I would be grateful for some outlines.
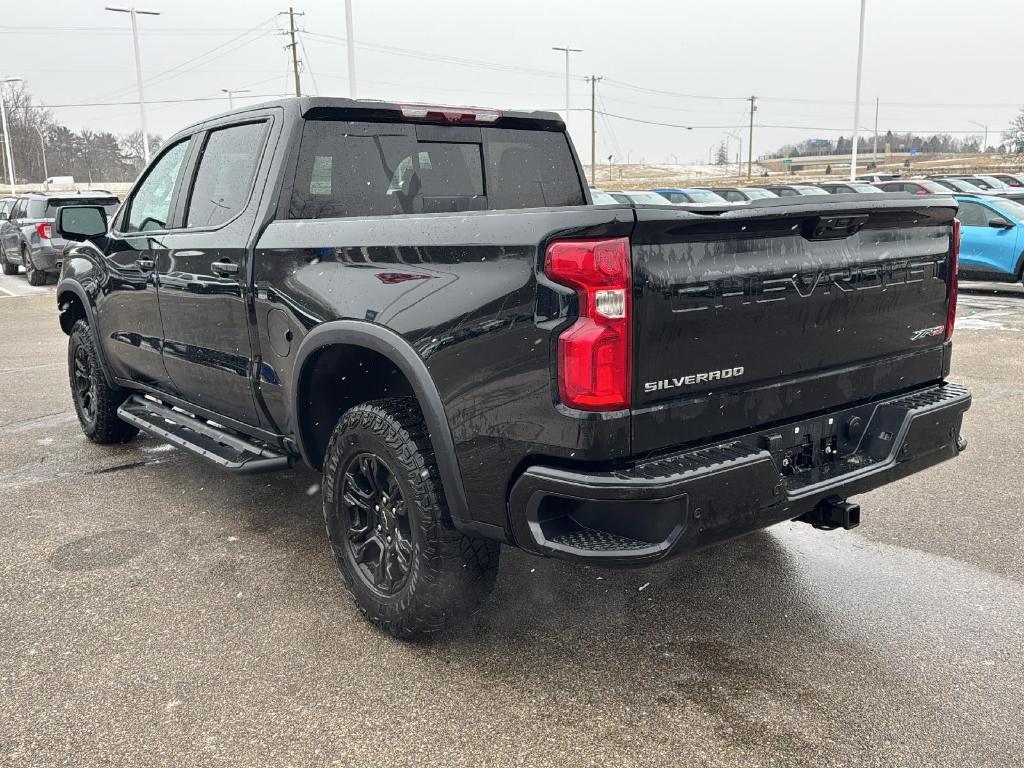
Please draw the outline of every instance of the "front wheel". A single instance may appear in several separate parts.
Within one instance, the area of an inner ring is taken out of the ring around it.
[[[102,370],[89,324],[82,319],[75,323],[69,339],[68,358],[69,377],[75,409],[84,434],[92,441],[100,444],[123,443],[133,438],[138,432],[137,428],[121,420],[117,415],[117,410],[130,393],[126,390],[110,386]]]
[[[47,278],[46,274],[36,269],[34,266],[28,249],[23,246],[21,250],[22,261],[25,267],[26,273],[26,278],[29,285],[36,286],[41,286],[45,285]]]
[[[338,570],[361,612],[372,622],[397,637],[407,639],[438,632],[477,610],[492,590],[496,578],[500,549],[496,542],[468,538],[455,529],[448,514],[429,438],[416,401],[402,398],[369,402],[350,409],[338,422],[327,448],[324,466],[323,500],[326,528]]]

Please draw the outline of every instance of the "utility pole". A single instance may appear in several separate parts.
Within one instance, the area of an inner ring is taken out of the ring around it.
[[[569,127],[570,117],[570,53],[578,52],[582,52],[582,49],[571,48],[567,47],[552,47],[552,50],[564,51],[565,57],[565,110],[566,112],[565,121],[567,132]]]
[[[109,11],[126,13],[130,14],[132,31],[139,105],[144,158],[145,163],[149,163],[150,155],[146,119],[140,52],[137,24],[137,14],[156,16],[160,15],[160,11],[139,9],[134,7],[106,6],[105,9]]]
[[[878,126],[879,104],[879,97],[876,97],[876,104],[874,128],[873,149],[873,163],[877,166],[878,156],[877,158],[878,138]]]
[[[750,102],[750,117],[749,128],[748,151],[748,159],[747,176],[748,180],[752,178],[752,160],[753,140],[754,114],[756,110],[756,96],[752,96],[748,99]]]
[[[295,14],[293,7],[289,7],[288,13],[289,19],[289,33],[291,42],[289,46],[291,49],[293,70],[295,85],[295,96],[301,97],[301,84],[297,51],[295,20],[295,15],[304,15],[301,13]]]
[[[355,59],[353,21],[352,0],[345,0],[347,55],[348,65],[349,97],[353,99],[357,98],[356,89]]]
[[[591,85],[591,183],[596,186],[596,83],[604,78],[603,77],[591,76],[586,79]]]
[[[866,0],[861,0],[860,11],[856,80],[855,95],[854,118],[850,172],[850,182],[854,181],[856,177],[856,170],[858,154],[858,142],[859,120],[863,51],[865,14],[866,8]]]

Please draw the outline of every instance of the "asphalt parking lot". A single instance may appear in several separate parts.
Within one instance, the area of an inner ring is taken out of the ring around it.
[[[320,518],[317,476],[305,470],[238,478],[148,437],[117,448],[90,445],[81,435],[70,402],[52,287],[29,290],[20,276],[0,280],[0,766],[370,765],[675,766],[1024,766],[1024,513],[1021,415],[1024,409],[1024,291],[962,294],[953,375],[975,393],[964,428],[971,448],[958,460],[860,498],[864,522],[857,531],[824,533],[792,523],[690,557],[643,570],[601,571],[505,551],[496,590],[486,610],[469,625],[429,643],[401,644],[362,622],[334,572]]]

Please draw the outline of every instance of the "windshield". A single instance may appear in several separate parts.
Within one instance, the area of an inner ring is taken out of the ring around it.
[[[856,193],[880,193],[883,191],[871,184],[863,183],[851,183],[850,186]]]
[[[623,194],[636,204],[670,206],[674,204],[658,193],[652,192],[645,192],[641,191],[635,192],[623,192]]]
[[[994,188],[994,185],[991,184],[979,177],[971,177],[967,182],[973,184],[977,188],[983,190],[989,190]]]
[[[993,189],[1005,189],[1009,188],[1009,185],[995,177],[987,175],[976,177],[989,184]]]
[[[722,204],[727,202],[724,198],[717,194],[708,190],[688,190],[684,193],[689,197],[691,202],[698,203]]]
[[[754,188],[744,188],[743,192],[746,194],[749,199],[755,199],[774,198],[779,196],[767,189]]]
[[[987,201],[991,206],[1021,222],[1024,222],[1024,205],[1014,201],[1005,199],[991,199]]]
[[[946,179],[939,183],[941,183],[950,185],[953,189],[964,192],[974,193],[983,192],[982,188],[969,182],[957,179]]]
[[[618,201],[611,195],[605,192],[592,190],[592,199],[594,205],[599,205],[616,204]]]
[[[914,182],[927,191],[938,194],[945,194],[952,190],[938,182],[927,180],[919,180]]]
[[[801,186],[797,188],[799,195],[822,195],[829,194],[823,189],[816,186]]]

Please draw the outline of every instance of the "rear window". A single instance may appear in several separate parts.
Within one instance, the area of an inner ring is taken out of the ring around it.
[[[64,206],[103,206],[109,218],[116,211],[119,204],[117,198],[109,197],[95,198],[74,198],[52,199],[47,201],[44,215],[40,216],[36,216],[33,218],[55,218],[57,209]]]
[[[387,215],[580,205],[586,202],[565,133],[514,129],[307,120],[304,126],[295,181],[289,208],[290,219]]]

